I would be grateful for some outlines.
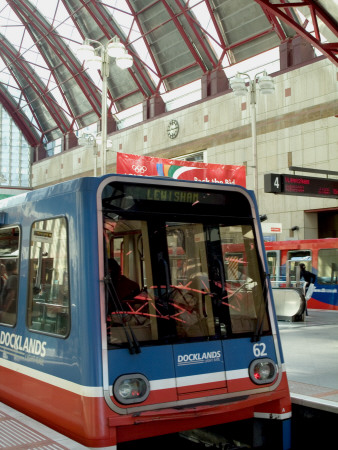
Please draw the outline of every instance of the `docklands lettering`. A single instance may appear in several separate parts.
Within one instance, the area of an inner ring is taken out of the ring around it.
[[[0,336],[0,344],[17,351],[21,351],[25,352],[42,357],[46,357],[46,342],[41,342],[40,340],[21,336],[16,334],[7,332],[1,331]]]
[[[180,355],[178,355],[177,361],[178,365],[201,363],[212,362],[221,361],[221,351],[210,351],[212,352],[195,353]]]

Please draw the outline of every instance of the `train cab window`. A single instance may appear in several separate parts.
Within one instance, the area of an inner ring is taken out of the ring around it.
[[[107,307],[108,341],[111,345],[127,344],[130,331],[140,343],[162,343],[186,340],[200,340],[231,337],[254,333],[258,329],[264,333],[269,331],[265,300],[266,293],[259,269],[258,257],[251,226],[236,226],[204,225],[200,223],[120,220],[113,224],[106,225],[106,229],[114,230],[110,235],[108,253],[115,263],[119,262],[119,278],[111,273],[111,279],[107,286]],[[240,255],[227,257],[222,262],[222,242],[234,242],[241,247]]]
[[[107,268],[113,265],[111,259],[119,263],[118,277],[111,275],[105,276],[108,342],[110,350],[122,346],[130,346],[133,340],[142,345],[165,345],[169,343],[225,339],[271,333],[267,310],[267,283],[258,249],[248,201],[241,193],[234,192],[230,195],[224,192],[202,191],[171,186],[153,187],[114,182],[103,191],[104,233],[106,242]],[[121,289],[129,284],[130,290]],[[224,256],[227,250],[231,256]]]
[[[19,254],[20,232],[19,227],[7,227],[0,229],[0,323],[3,324],[12,326],[16,324],[17,316],[18,288],[19,266],[19,262],[18,258]]]
[[[67,223],[65,218],[56,218],[36,222],[32,225],[29,267],[29,296],[27,316],[28,327],[33,330],[61,336],[66,336],[69,332],[70,321],[69,306],[68,257],[68,240]]]
[[[318,267],[317,282],[320,284],[338,284],[338,248],[332,248],[328,249],[320,249],[318,252]]]

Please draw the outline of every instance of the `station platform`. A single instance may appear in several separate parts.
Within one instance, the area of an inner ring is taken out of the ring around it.
[[[338,311],[309,310],[304,322],[292,322],[282,321],[278,322],[281,338],[286,369],[291,393],[292,403],[329,412],[338,414]]]
[[[22,450],[26,449],[33,450],[79,450],[87,448],[44,425],[29,417],[0,402],[0,449],[11,449]]]

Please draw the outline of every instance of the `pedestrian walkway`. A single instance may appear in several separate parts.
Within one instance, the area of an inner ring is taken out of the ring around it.
[[[292,402],[332,412],[338,413],[338,311],[330,311],[309,310],[304,322],[287,322],[279,321],[279,326],[286,369],[290,387]]]
[[[87,448],[64,436],[23,414],[0,402],[0,449],[31,450],[39,450],[43,449],[54,450],[79,450]]]

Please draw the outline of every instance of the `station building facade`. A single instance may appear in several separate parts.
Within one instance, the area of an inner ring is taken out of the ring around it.
[[[303,174],[288,169],[292,167],[330,171],[329,178],[337,178],[338,168],[338,69],[327,59],[319,59],[272,74],[276,91],[271,95],[263,95],[258,92],[256,108],[258,204],[261,216],[266,214],[269,222],[282,224],[282,232],[272,238],[278,240],[338,237],[338,199],[264,193],[264,175],[268,173]],[[218,89],[222,82],[214,81],[216,95],[207,94],[200,101],[169,112],[163,112],[138,124],[112,133],[108,137],[114,146],[107,151],[107,173],[116,172],[116,156],[118,152],[171,159],[184,158],[188,155],[199,154],[204,162],[217,164],[246,165],[246,184],[248,189],[253,189],[255,172],[253,160],[249,96],[237,97],[229,87]],[[38,149],[33,150],[32,179],[32,189],[80,176],[93,176],[94,166],[97,163],[97,175],[100,175],[100,148],[96,157],[92,147],[78,145],[57,155],[39,160]],[[170,120],[176,120],[179,125],[179,131],[174,140],[168,136],[167,130]],[[204,84],[201,89],[210,90],[210,79]],[[325,177],[327,176],[308,173],[305,175]],[[150,105],[156,109],[156,104]]]

